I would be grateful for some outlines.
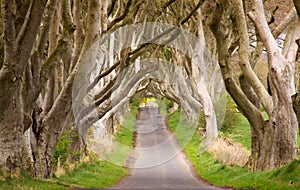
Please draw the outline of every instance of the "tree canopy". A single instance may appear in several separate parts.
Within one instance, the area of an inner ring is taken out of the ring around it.
[[[47,178],[51,175],[54,149],[64,128],[71,128],[77,135],[77,142],[73,148],[80,150],[85,149],[85,135],[88,128],[99,120],[111,128],[111,119],[124,111],[128,102],[139,92],[150,92],[167,98],[181,106],[189,118],[196,123],[200,110],[205,114],[207,138],[216,138],[218,134],[218,125],[221,125],[224,109],[224,86],[250,124],[252,136],[252,149],[249,164],[253,170],[275,169],[296,159],[298,122],[300,117],[298,46],[300,34],[298,1],[257,0],[251,1],[234,0],[224,1],[203,0],[195,1],[173,0],[154,1],[148,0],[63,0],[1,0],[0,34],[4,37],[0,45],[0,165],[14,173],[20,168],[30,171],[36,177]],[[262,78],[257,71],[262,64],[257,63],[262,62],[266,69]]]

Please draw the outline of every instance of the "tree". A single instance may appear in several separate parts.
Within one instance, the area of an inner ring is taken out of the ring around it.
[[[253,1],[252,12],[247,9],[241,0],[234,0],[230,1],[221,1],[217,4],[211,25],[211,29],[216,39],[219,64],[220,65],[227,90],[237,104],[241,111],[246,117],[251,125],[251,138],[252,142],[250,163],[252,170],[262,170],[273,169],[285,164],[288,164],[296,158],[297,136],[297,119],[292,104],[292,99],[294,84],[291,76],[294,76],[294,67],[297,49],[294,42],[298,39],[298,35],[290,34],[297,30],[288,30],[287,36],[292,36],[289,40],[286,36],[284,47],[281,53],[275,40],[280,33],[287,27],[296,27],[297,22],[292,22],[291,17],[295,9],[291,9],[290,13],[272,32],[266,20],[262,1],[258,0]],[[245,12],[248,11],[248,16],[254,24],[257,31],[257,39],[261,39],[263,45],[266,49],[268,60],[269,79],[271,95],[268,92],[253,70],[253,66],[256,62],[251,62],[250,53],[249,48],[250,46],[248,34],[249,29]],[[235,52],[234,48],[238,48],[238,61],[243,77],[247,84],[237,81],[233,74],[232,67]],[[260,110],[260,104],[269,117],[265,120]]]
[[[3,45],[4,53],[3,63],[0,72],[0,88],[2,89],[0,93],[0,107],[1,111],[0,116],[0,124],[1,128],[0,139],[0,153],[1,155],[0,162],[2,166],[7,166],[13,173],[16,168],[21,167],[22,149],[23,144],[22,139],[23,132],[27,129],[23,122],[27,120],[26,109],[24,112],[24,102],[22,96],[22,91],[24,84],[24,80],[22,80],[25,70],[28,69],[28,63],[31,53],[34,48],[34,44],[38,34],[39,28],[46,3],[46,1],[33,1],[27,2],[27,6],[22,7],[25,13],[28,8],[25,19],[23,17],[23,24],[18,23],[18,27],[16,26],[14,16],[14,6],[18,7],[21,5],[13,1],[1,1],[1,7],[3,26],[4,41]]]
[[[173,0],[163,2],[159,1],[119,0],[105,1],[93,0],[89,1],[71,0],[60,1],[56,0],[40,1],[34,0],[14,1],[1,0],[1,32],[4,41],[0,43],[0,49],[3,54],[0,58],[0,89],[5,89],[0,91],[0,166],[9,170],[13,173],[23,169],[32,170],[33,177],[46,178],[50,177],[52,170],[52,159],[55,146],[64,128],[72,126],[80,133],[80,124],[86,122],[92,124],[108,112],[113,115],[118,108],[113,106],[109,100],[111,90],[115,83],[118,75],[128,64],[132,64],[138,57],[142,57],[155,50],[159,45],[146,43],[132,49],[127,47],[118,53],[117,60],[104,64],[95,80],[88,88],[83,90],[73,86],[75,77],[84,72],[90,73],[93,68],[83,67],[83,63],[89,48],[93,45],[99,37],[124,25],[146,21],[163,20],[168,17],[167,11],[179,10],[184,8],[183,15],[175,15],[176,19],[172,19],[171,23],[176,22],[182,17],[181,25],[188,23],[199,8],[202,0],[196,5],[192,2],[190,6],[183,6],[183,2],[177,3]],[[78,92],[77,100],[81,102],[89,91],[94,89],[100,81],[104,83],[103,87],[96,96],[96,106],[89,110],[88,104],[82,113],[82,117],[74,118],[72,111],[72,91]],[[81,133],[78,134],[79,143],[85,143]],[[94,116],[90,113],[96,113],[94,120],[84,120]],[[95,54],[89,54],[92,61]]]
[[[73,25],[71,21],[71,9],[69,1],[58,2],[57,0],[49,0],[48,2],[44,1],[32,1],[28,2],[28,6],[22,6],[22,2],[6,1],[1,2],[2,7],[4,31],[4,63],[1,69],[0,85],[2,89],[7,89],[7,91],[1,91],[1,117],[0,121],[1,131],[1,166],[8,168],[11,172],[18,171],[18,168],[27,169],[33,167],[33,175],[42,178],[48,178],[52,169],[52,159],[55,146],[65,124],[65,120],[71,108],[71,103],[72,83],[78,68],[78,64],[80,57],[78,53],[84,54],[99,34],[100,24],[100,14],[97,8],[101,7],[98,1],[89,1],[86,14],[89,15],[87,21],[91,24],[86,33],[84,44],[81,45],[82,49],[78,52],[78,47],[82,41],[82,33],[77,32],[75,37],[76,53],[72,58],[73,68],[70,68],[71,65],[68,58],[64,53],[70,47],[71,33],[73,30]],[[13,18],[13,11],[16,10],[16,15],[23,11],[27,9],[27,13],[25,17],[20,19],[23,23],[16,22]],[[75,12],[83,9],[83,4],[76,0],[73,7]],[[28,133],[28,147],[23,146],[24,144],[22,135],[26,132]],[[63,31],[59,32],[60,18],[62,18]],[[34,165],[28,164],[27,159],[24,155],[28,155],[31,160],[28,162]],[[78,22],[78,17],[83,17],[75,14]],[[48,56],[44,56],[45,51]],[[12,8],[16,5],[16,9]],[[78,23],[78,27],[82,26]]]

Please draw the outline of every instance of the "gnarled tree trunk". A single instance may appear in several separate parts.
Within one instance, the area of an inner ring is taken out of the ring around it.
[[[261,0],[254,0],[254,12],[249,15],[255,24],[261,38],[262,38],[268,54],[268,60],[270,76],[270,84],[272,96],[268,95],[266,90],[258,79],[251,66],[249,59],[249,47],[250,47],[245,15],[242,0],[235,0],[230,3],[223,0],[217,8],[212,23],[211,28],[217,40],[217,46],[220,65],[227,90],[230,94],[248,120],[251,125],[252,146],[250,162],[252,170],[265,170],[277,168],[282,165],[292,162],[296,157],[297,123],[297,119],[292,106],[291,76],[293,73],[290,63],[287,58],[280,54],[275,40],[266,22]],[[243,74],[244,80],[250,83],[246,86],[239,86],[233,75],[231,67],[232,62],[231,57],[232,55],[228,48],[232,42],[227,37],[229,35],[230,30],[226,31],[222,30],[224,26],[230,28],[235,26],[238,37],[239,51],[239,64]],[[254,92],[259,98],[262,105],[270,119],[265,122],[256,101],[253,101],[253,95],[249,94]],[[253,91],[246,90],[253,88]]]
[[[23,81],[22,82],[23,73],[30,57],[39,28],[46,1],[32,1],[28,9],[28,13],[20,30],[17,32],[13,12],[13,1],[1,1],[1,8],[2,16],[4,27],[4,55],[3,66],[0,71],[0,132],[0,166],[7,168],[13,172],[16,168],[22,168],[22,159],[23,139],[22,137],[25,129],[24,124],[24,107],[22,95]]]
[[[35,169],[36,169],[35,174],[38,178],[49,178],[52,172],[52,160],[56,144],[63,130],[65,119],[68,115],[71,110],[72,98],[72,94],[74,90],[73,86],[76,74],[82,70],[83,61],[85,54],[88,50],[93,44],[100,35],[100,4],[98,0],[93,0],[88,2],[88,10],[87,12],[88,16],[87,20],[88,26],[86,36],[81,53],[78,62],[73,70],[67,79],[63,88],[54,103],[50,110],[41,121],[40,126],[41,130],[38,135],[37,142],[37,151]]]

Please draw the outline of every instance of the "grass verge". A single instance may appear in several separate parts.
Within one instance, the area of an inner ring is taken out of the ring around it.
[[[247,168],[236,166],[226,166],[222,164],[218,161],[214,159],[212,155],[208,153],[201,148],[201,143],[203,142],[203,138],[199,136],[196,132],[191,140],[184,148],[186,155],[191,162],[194,166],[198,174],[205,180],[217,186],[229,186],[240,189],[276,189],[285,190],[300,189],[300,161],[296,160],[292,163],[277,170],[272,171],[260,172],[252,172]],[[168,122],[169,128],[173,131],[176,136],[178,140],[179,144],[182,144],[183,136],[186,131],[190,130],[191,126],[184,124],[178,122],[186,122],[179,119],[182,117],[179,110],[171,115]],[[232,138],[239,143],[247,145],[246,141],[238,140],[245,137],[241,136],[237,136]],[[246,130],[242,128],[236,131],[239,132]]]
[[[70,186],[89,188],[105,188],[113,186],[114,184],[127,175],[128,172],[126,168],[123,167],[132,149],[133,145],[133,140],[134,126],[137,112],[136,108],[132,108],[132,112],[129,112],[125,115],[124,126],[120,126],[118,131],[115,136],[115,141],[122,145],[126,147],[126,149],[120,149],[117,147],[110,153],[106,157],[108,161],[99,161],[95,156],[91,156],[91,161],[87,163],[84,163],[76,168],[71,173],[61,176],[56,180],[61,183]]]
[[[13,190],[56,190],[60,190],[69,189],[69,188],[58,183],[54,181],[44,180],[45,181],[41,180],[34,179],[29,176],[28,175],[23,173],[21,177],[17,179],[18,178],[10,178],[2,179],[2,181],[0,181],[0,189]]]
[[[91,158],[89,162],[81,164],[81,165],[77,167],[70,173],[59,177],[59,178],[55,179],[55,181],[59,182],[59,184],[66,186],[72,187],[91,188],[104,188],[112,186],[115,183],[125,176],[127,173],[126,169],[108,162],[106,161],[100,161],[95,157],[91,156]]]

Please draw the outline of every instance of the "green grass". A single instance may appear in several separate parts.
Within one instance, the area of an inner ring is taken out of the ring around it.
[[[105,188],[113,186],[114,184],[127,175],[128,171],[123,167],[128,157],[131,152],[133,145],[133,136],[135,120],[136,118],[137,108],[133,107],[131,112],[127,113],[125,116],[124,126],[120,126],[119,130],[116,134],[114,140],[123,146],[122,147],[116,146],[114,149],[114,151],[105,156],[107,161],[100,161],[96,158],[92,157],[92,163],[85,163],[81,165],[69,174],[59,177],[57,180],[62,183],[68,185],[76,187],[93,188]]]
[[[243,146],[249,150],[251,150],[251,133],[250,126],[247,120],[238,110],[236,105],[230,97],[228,94],[227,98],[226,109],[226,113],[220,133],[221,137],[223,135],[227,138],[228,138],[233,142],[239,143]],[[300,148],[300,135],[298,132],[298,138],[297,145],[298,143],[298,148]],[[263,113],[264,118],[267,119],[267,116],[268,117],[266,113]]]
[[[0,189],[11,190],[45,190],[43,189],[50,190],[57,190],[70,189],[66,187],[57,183],[57,182],[46,180],[45,181],[34,179],[30,177],[25,174],[21,174],[23,175],[19,178],[18,179],[14,178],[8,178],[2,181],[0,181]]]
[[[188,158],[194,166],[198,174],[204,179],[217,186],[229,186],[244,189],[281,189],[300,189],[300,161],[296,160],[291,164],[283,167],[277,170],[264,172],[252,172],[247,168],[238,167],[236,166],[232,167],[223,165],[212,157],[213,156],[203,150],[201,144],[203,142],[203,138],[196,133],[187,145],[185,146],[182,140],[183,134],[192,129],[183,125],[178,125],[181,116],[179,111],[172,114],[168,122],[170,128],[175,134],[180,145],[184,146],[184,150]],[[242,119],[240,125],[237,129],[232,129],[233,133],[248,132],[248,134],[233,135],[232,139],[246,146],[249,146],[249,141],[250,136],[249,129],[247,130],[246,120]],[[294,183],[293,185],[289,184],[291,179]],[[242,139],[244,138],[248,138],[248,140]]]
[[[240,144],[248,150],[252,149],[251,148],[251,133],[249,124],[247,120],[238,110],[236,105],[232,99],[229,95],[227,95],[226,110],[225,116],[222,125],[220,132],[220,136],[224,136],[232,141]]]
[[[134,129],[136,118],[137,109],[135,107],[131,112],[126,114],[125,117],[124,126],[120,126],[120,130],[116,133],[114,151],[105,156],[105,159],[120,166],[123,166],[132,150],[133,145],[133,141]]]
[[[230,131],[226,132],[225,131],[225,136],[234,142],[239,143],[248,150],[251,150],[251,133],[249,124],[246,118],[240,113],[236,113],[236,117],[238,117],[239,118],[238,123],[233,124],[233,128]]]
[[[125,176],[127,173],[126,169],[123,168],[105,161],[100,161],[95,158],[93,160],[88,163],[84,163],[78,167],[73,170],[70,174],[64,175],[56,179],[60,184],[64,184],[68,186],[74,187],[95,188],[103,188],[112,186],[113,184]]]
[[[229,139],[233,142],[241,144],[242,146],[246,148],[250,151],[251,149],[251,132],[249,123],[245,117],[239,112],[236,105],[233,101],[228,94],[226,108],[226,113],[222,128],[221,129],[220,136],[224,135],[225,137]],[[298,156],[300,159],[300,134],[298,131],[298,137],[297,146],[299,151],[298,152]],[[266,113],[263,113],[265,120],[267,117]]]

